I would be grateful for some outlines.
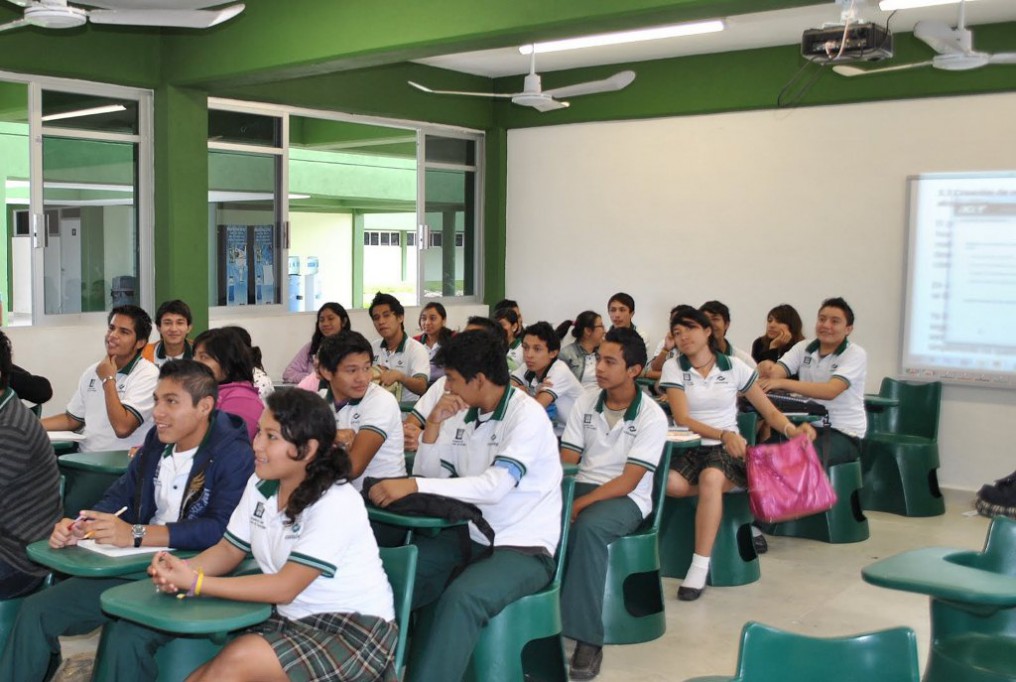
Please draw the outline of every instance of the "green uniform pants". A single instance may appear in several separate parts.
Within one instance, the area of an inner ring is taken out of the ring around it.
[[[112,646],[107,647],[102,668],[110,674],[105,680],[155,681],[157,674],[154,652],[171,636],[129,622],[112,620],[101,612],[100,596],[105,590],[131,581],[118,578],[70,578],[25,599],[0,660],[0,680],[16,680],[20,682],[40,682],[45,679],[51,655],[60,651],[59,636],[85,634],[102,625],[110,629],[105,633]]]
[[[436,602],[433,626],[427,632],[413,638],[407,680],[423,682],[454,682],[461,679],[465,672],[474,646],[484,625],[513,601],[542,589],[551,581],[555,567],[553,559],[545,554],[530,554],[507,548],[496,548],[491,557],[472,563],[449,585],[445,587],[448,578],[461,560],[458,529],[443,530],[437,537],[417,537],[414,541],[419,550],[413,608]],[[474,558],[485,548],[480,544],[471,543]]]
[[[625,496],[596,502],[583,510],[572,524],[569,536],[566,567],[562,587],[561,604],[564,635],[581,642],[601,646],[604,639],[602,612],[607,571],[608,544],[636,530],[643,521],[641,511],[631,497]],[[597,488],[595,484],[577,483],[575,494],[577,498]]]

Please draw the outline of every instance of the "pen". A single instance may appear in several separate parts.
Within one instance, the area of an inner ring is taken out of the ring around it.
[[[114,513],[114,517],[119,517],[127,510],[128,506],[123,506],[121,509]],[[91,538],[95,531],[88,531],[83,537],[83,539],[87,539]]]

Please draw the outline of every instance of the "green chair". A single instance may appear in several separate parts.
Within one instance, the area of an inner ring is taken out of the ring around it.
[[[574,496],[574,478],[564,477],[561,484],[563,505],[561,538],[556,559],[556,570],[550,583],[542,590],[513,602],[488,622],[481,632],[473,651],[466,679],[487,682],[517,682],[529,678],[537,680],[568,680],[567,666],[561,637],[562,625],[560,605],[560,589],[566,555],[571,508]],[[429,627],[428,616],[432,609],[420,609],[417,627]]]
[[[938,485],[937,472],[940,464],[937,437],[942,386],[940,382],[923,383],[903,382],[886,377],[881,383],[880,396],[898,400],[898,406],[869,413],[869,430],[862,447],[861,460],[864,484],[861,498],[864,509],[918,517],[941,515],[945,513],[945,503]]]
[[[688,682],[920,682],[920,676],[916,637],[911,628],[901,627],[843,637],[817,638],[779,630],[751,620],[742,629],[737,673],[734,677],[716,676],[690,678]]]
[[[747,493],[741,489],[723,494],[723,514],[711,557],[708,584],[712,586],[739,586],[760,580],[760,565],[752,538],[751,525],[754,519],[750,511]],[[665,497],[659,532],[659,544],[661,559],[661,572],[664,577],[684,578],[690,566],[694,551],[695,521],[698,496],[682,498]],[[738,429],[750,446],[756,443],[758,414],[754,412],[739,412],[738,417]]]
[[[860,542],[870,538],[868,521],[863,512],[860,501],[860,491],[862,483],[860,462],[854,461],[834,465],[828,469],[829,478],[838,499],[836,505],[826,512],[803,517],[799,519],[773,524],[769,532],[775,535],[796,537],[812,539],[834,544]]]
[[[666,447],[653,479],[653,509],[640,528],[633,533],[618,539],[608,545],[608,566],[602,615],[606,644],[627,644],[651,641],[662,636],[666,630],[658,537],[669,471],[670,448]]]
[[[925,548],[902,553],[867,566],[861,572],[867,582],[883,587],[929,595],[931,602],[931,648],[923,682],[1011,682],[1016,679],[1016,521],[1003,517],[992,519],[983,552],[965,551],[946,548]]]
[[[75,518],[82,509],[87,509],[101,499],[110,485],[120,478],[127,468],[129,461],[126,451],[110,451],[107,452],[73,453],[58,458],[57,462],[60,472],[64,477],[63,509],[66,517]]]
[[[380,555],[391,586],[393,591],[396,619],[399,629],[399,633],[394,664],[396,672],[401,680],[409,627],[418,551],[416,545],[405,545],[400,547],[380,548]]]

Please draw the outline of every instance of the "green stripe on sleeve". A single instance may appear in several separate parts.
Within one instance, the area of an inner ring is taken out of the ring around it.
[[[287,561],[307,566],[311,568],[319,570],[324,577],[331,578],[335,577],[336,568],[333,564],[296,552],[291,552]]]
[[[379,428],[375,426],[371,425],[363,425],[360,427],[360,431],[370,431],[379,434],[383,439],[387,440],[387,436],[386,432]]]
[[[128,405],[123,404],[124,409],[131,413],[137,421],[139,425],[143,423],[144,419],[138,410]]]
[[[846,384],[848,388],[852,385],[849,379],[839,374],[835,374],[830,378],[838,379],[842,381]]]
[[[584,448],[581,446],[566,442],[562,441],[560,445],[561,448],[570,450],[580,454],[583,452]]]
[[[629,463],[639,466],[648,470],[649,472],[654,473],[656,472],[657,466],[655,463],[651,463],[633,458],[628,458],[626,461]]]
[[[245,552],[250,552],[251,548],[250,544],[242,540],[227,530],[223,537],[226,540],[239,549]]]

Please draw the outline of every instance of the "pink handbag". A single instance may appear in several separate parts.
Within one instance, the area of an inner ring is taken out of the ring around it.
[[[812,442],[804,435],[800,435],[786,442],[747,447],[746,461],[750,507],[753,514],[757,519],[770,523],[790,520],[826,511],[836,504],[837,498],[823,467],[818,458]]]

